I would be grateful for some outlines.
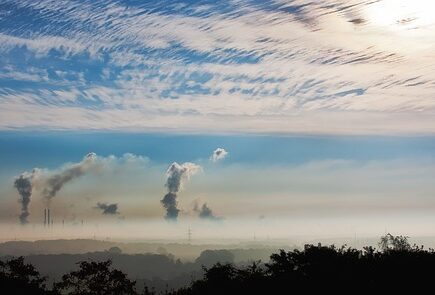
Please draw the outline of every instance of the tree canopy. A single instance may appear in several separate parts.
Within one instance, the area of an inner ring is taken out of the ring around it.
[[[1,291],[5,294],[46,294],[46,288],[45,284],[46,278],[41,277],[40,273],[36,270],[34,266],[30,264],[26,264],[24,261],[24,257],[19,257],[4,261],[0,261],[0,281]]]
[[[124,295],[135,294],[135,282],[128,279],[125,273],[118,270],[110,268],[112,261],[108,260],[103,262],[83,261],[78,263],[79,267],[79,270],[70,272],[62,277],[62,281],[56,284],[55,285],[55,290],[63,294],[76,295]]]
[[[294,290],[303,290],[307,293],[322,292],[344,293],[355,292],[377,293],[381,290],[401,291],[405,288],[416,288],[430,287],[435,271],[435,251],[415,245],[411,246],[406,236],[395,236],[387,234],[379,241],[379,249],[372,247],[366,247],[361,250],[345,246],[340,247],[308,244],[302,249],[287,251],[282,250],[271,255],[267,263],[256,261],[244,266],[236,265],[230,262],[232,257],[225,252],[219,252],[218,258],[223,261],[212,265],[207,265],[217,255],[203,255],[203,277],[192,281],[190,286],[175,290],[167,290],[165,294],[180,295],[215,294],[287,294]],[[46,279],[30,264],[26,264],[23,257],[0,261],[0,285],[4,294],[49,294],[88,295],[123,295],[138,294],[135,289],[135,281],[131,281],[123,271],[112,268],[112,261],[82,261],[78,263],[78,269],[65,274],[60,282],[55,283],[52,290],[46,290]],[[155,294],[154,289],[145,286],[142,294]]]

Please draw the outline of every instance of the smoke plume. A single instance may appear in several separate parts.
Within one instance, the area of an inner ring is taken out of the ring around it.
[[[102,203],[97,203],[95,208],[98,209],[102,210],[102,214],[105,215],[113,215],[120,214],[120,212],[118,210],[118,204],[116,203],[112,204]]]
[[[96,160],[97,158],[96,153],[90,153],[85,156],[81,162],[68,165],[58,172],[46,178],[43,190],[43,195],[49,203],[62,188],[66,183],[85,174],[90,170],[96,168],[98,164]]]
[[[215,163],[224,159],[228,154],[228,153],[225,149],[221,148],[217,148],[213,153],[211,157],[210,158],[211,161]]]
[[[84,174],[88,171],[97,167],[96,154],[92,153],[88,153],[81,162],[67,165],[59,171],[51,172],[42,169],[34,168],[32,172],[24,172],[19,176],[15,178],[14,185],[19,194],[19,202],[21,205],[21,212],[19,217],[21,225],[28,223],[29,211],[29,205],[31,201],[32,194],[35,189],[42,192],[42,196],[49,202],[57,194],[64,184]]]
[[[32,184],[32,180],[34,173],[24,172],[19,176],[15,179],[14,186],[18,192],[20,197],[19,202],[21,205],[21,212],[19,216],[20,222],[22,224],[28,223],[28,217],[30,214],[28,209],[31,199],[32,191],[33,189]]]
[[[79,162],[66,164],[60,168],[55,170],[41,169],[36,168],[31,172],[25,172],[15,178],[14,185],[18,192],[20,197],[19,201],[21,205],[20,223],[24,224],[28,222],[29,211],[28,209],[32,196],[36,192],[43,197],[50,207],[51,200],[58,194],[65,184],[85,175],[91,173],[109,172],[114,172],[124,168],[133,167],[136,165],[142,165],[147,163],[148,159],[144,157],[131,154],[125,154],[120,157],[111,156],[105,157],[98,156],[94,153],[89,153]],[[107,210],[112,210],[114,203],[107,206],[112,206]]]
[[[177,198],[177,194],[169,192],[162,198],[161,202],[163,206],[166,210],[166,214],[165,218],[169,220],[173,220],[177,219],[180,210],[177,207],[178,203],[176,199]]]
[[[220,220],[221,218],[214,215],[213,211],[212,210],[207,204],[208,203],[203,203],[201,206],[196,200],[193,210],[198,213],[198,216],[202,219],[216,220]]]
[[[188,162],[181,164],[181,165],[175,162],[171,164],[166,172],[167,180],[165,185],[168,189],[168,193],[164,196],[161,202],[163,206],[166,210],[166,214],[165,218],[169,220],[177,220],[179,212],[178,206],[177,195],[179,191],[183,189],[184,183],[189,180],[191,176],[201,171],[201,167],[193,163]]]

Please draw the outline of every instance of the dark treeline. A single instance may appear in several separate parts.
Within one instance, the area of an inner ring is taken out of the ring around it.
[[[238,242],[223,245],[220,243],[216,244],[210,243],[206,244],[202,243],[198,244],[193,244],[164,242],[133,242],[125,243],[121,242],[86,239],[60,240],[15,241],[11,241],[0,243],[0,256],[17,256],[69,254],[85,254],[93,252],[101,252],[114,247],[121,249],[122,253],[130,255],[147,253],[162,254],[171,254],[185,261],[193,261],[204,251],[209,249],[220,250],[224,249],[231,251],[234,255],[234,262],[243,262],[253,258],[267,260],[271,254],[282,248],[287,249],[295,248],[282,244],[270,244],[264,245],[260,243],[244,242],[245,243]]]
[[[422,246],[410,245],[406,237],[388,235],[381,238],[378,249],[367,247],[361,250],[344,246],[340,247],[316,245],[307,245],[301,250],[286,251],[282,250],[278,253],[272,254],[268,263],[255,262],[243,267],[228,263],[217,263],[210,267],[204,266],[204,273],[201,279],[193,280],[189,286],[175,290],[168,290],[157,293],[177,295],[204,294],[289,294],[301,289],[306,293],[322,292],[349,293],[369,292],[377,294],[382,290],[391,292],[411,288],[415,291],[423,287],[432,288],[432,282],[435,277],[435,251],[431,249],[426,250]],[[136,290],[136,282],[129,279],[126,274],[112,267],[110,260],[100,262],[84,261],[78,263],[78,269],[65,274],[62,278],[51,286],[47,286],[47,278],[41,276],[34,266],[25,262],[23,257],[19,257],[0,262],[0,284],[4,294],[90,294],[156,294],[155,290],[146,286],[141,290]]]
[[[232,250],[205,250],[193,261],[188,261],[182,262],[173,255],[162,250],[166,254],[155,254],[151,253],[135,254],[124,254],[120,248],[113,247],[105,251],[93,252],[82,254],[61,254],[29,255],[24,257],[24,262],[32,265],[44,276],[48,277],[46,284],[51,286],[53,282],[57,282],[62,280],[62,275],[76,269],[78,261],[104,261],[111,260],[112,264],[111,267],[122,271],[130,278],[136,280],[136,289],[142,290],[145,284],[159,292],[169,289],[178,289],[189,285],[193,279],[201,278],[203,274],[202,266],[210,267],[218,262],[233,263],[238,264],[247,263],[248,259],[243,262],[235,261],[235,255]],[[248,253],[251,260],[258,256],[255,255],[258,251],[247,249],[243,251]],[[14,256],[7,256],[0,259],[7,260]]]

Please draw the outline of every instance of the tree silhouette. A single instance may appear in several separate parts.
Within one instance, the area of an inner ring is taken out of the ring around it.
[[[63,275],[61,282],[55,284],[56,291],[72,295],[122,295],[135,294],[135,281],[130,281],[124,273],[115,269],[109,269],[112,263],[111,259],[103,262],[83,261],[78,263],[79,267],[79,270]]]
[[[42,277],[33,265],[24,263],[24,257],[19,257],[8,260],[4,262],[0,260],[0,282],[1,290],[3,294],[47,294],[48,292],[45,288],[45,284],[46,278]]]
[[[410,245],[406,236],[394,236],[389,234],[381,238],[379,245],[380,251],[372,247],[364,247],[362,251],[345,245],[341,247],[317,245],[307,245],[301,250],[286,251],[282,250],[278,253],[272,254],[268,263],[264,264],[256,262],[246,267],[237,267],[231,264],[217,264],[210,268],[205,268],[204,277],[192,283],[190,287],[181,289],[171,294],[179,295],[214,294],[286,294],[302,290],[307,294],[320,293],[372,293],[376,294],[383,290],[393,293],[401,293],[408,288],[412,288],[413,293],[420,287],[431,287],[433,278],[435,274],[435,253],[433,249],[425,250],[421,247]]]
[[[395,236],[388,234],[380,238],[379,251],[373,247],[365,247],[361,250],[345,246],[340,247],[308,244],[302,249],[287,251],[281,250],[277,253],[271,255],[269,263],[262,264],[260,260],[247,265],[235,265],[231,263],[217,263],[210,267],[203,265],[203,277],[192,282],[190,286],[172,291],[168,281],[161,280],[166,284],[166,291],[160,294],[188,295],[207,294],[211,295],[224,294],[286,294],[302,290],[307,294],[320,293],[379,293],[384,290],[389,293],[402,293],[407,288],[412,288],[414,294],[418,288],[431,287],[435,271],[435,253],[434,249],[424,250],[422,246],[410,245],[406,236]],[[135,294],[135,281],[130,281],[124,273],[111,267],[112,261],[94,262],[83,261],[78,263],[79,269],[66,274],[62,277],[62,281],[54,285],[54,290],[47,291],[44,284],[45,280],[32,265],[24,263],[24,257],[0,262],[0,291],[5,294],[59,294],[82,295]],[[230,257],[224,252],[217,252],[225,255],[217,255],[211,253],[203,256],[221,260]],[[155,290],[145,285],[142,294],[156,294]],[[209,262],[208,258],[203,260]]]
[[[156,293],[154,289],[152,287],[151,291],[146,284],[144,287],[144,290],[142,294],[145,295],[155,295]]]
[[[380,243],[379,241],[378,245],[383,252],[384,250],[384,252],[389,250],[390,242],[390,238],[391,234],[389,233],[380,238]]]
[[[378,244],[381,250],[385,252],[393,250],[394,251],[407,251],[411,250],[411,246],[408,241],[409,237],[405,236],[393,236],[392,234],[388,233],[386,235],[381,237],[379,242]]]

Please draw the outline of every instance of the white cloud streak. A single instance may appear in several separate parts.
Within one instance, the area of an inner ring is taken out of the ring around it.
[[[103,66],[101,80],[95,81],[85,75],[85,71],[65,67],[58,69],[76,76],[72,81],[59,73],[57,81],[48,80],[46,74],[34,69],[32,77],[27,69],[15,69],[11,79],[21,81],[44,81],[43,86],[19,88],[0,86],[0,128],[98,129],[163,130],[206,132],[317,133],[347,134],[434,133],[435,91],[435,58],[433,54],[435,37],[429,33],[435,22],[416,23],[410,35],[408,27],[384,26],[373,14],[374,1],[293,1],[289,4],[277,2],[269,7],[236,0],[230,13],[216,6],[166,13],[165,8],[124,6],[120,3],[53,1],[13,1],[16,7],[30,11],[36,22],[53,22],[49,25],[34,28],[32,23],[26,23],[17,31],[7,27],[0,32],[0,51],[6,53],[23,46],[37,58],[49,57],[52,50],[57,50],[65,60],[73,60],[78,56],[86,56],[88,63],[101,62]],[[215,119],[225,123],[213,127]],[[57,30],[55,25],[63,25],[64,30]],[[55,118],[56,113],[62,114],[62,120]],[[24,114],[32,109],[32,116]]]

